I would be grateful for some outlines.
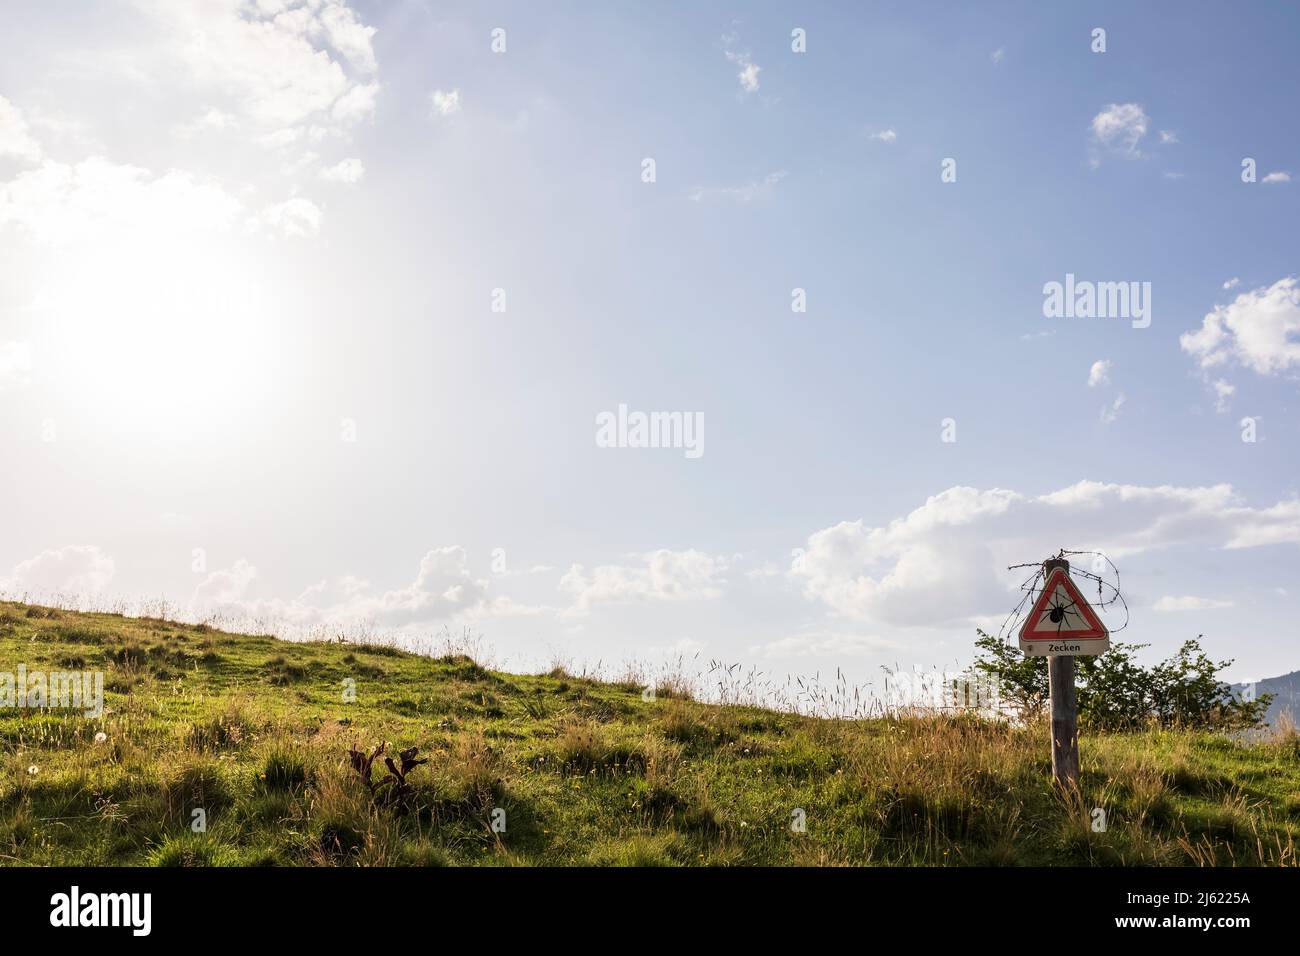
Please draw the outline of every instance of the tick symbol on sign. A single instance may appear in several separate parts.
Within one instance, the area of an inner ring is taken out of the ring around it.
[[[1074,602],[1063,603],[1058,597],[1051,606],[1048,616],[1051,623],[1056,624],[1059,632],[1062,625],[1067,623],[1067,619],[1074,607]]]

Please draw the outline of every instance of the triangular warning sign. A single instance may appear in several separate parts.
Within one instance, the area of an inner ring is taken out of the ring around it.
[[[1055,567],[1049,574],[1042,590],[1019,633],[1021,647],[1035,653],[1096,653],[1088,650],[1048,650],[1045,645],[1079,641],[1101,643],[1103,649],[1108,643],[1109,633],[1064,569]],[[1026,645],[1044,645],[1031,648]]]

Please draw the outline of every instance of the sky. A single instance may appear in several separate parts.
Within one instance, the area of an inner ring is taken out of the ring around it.
[[[1193,636],[1241,682],[1300,669],[1296,402],[1300,367],[1299,135],[1294,120],[1300,11],[1285,4],[730,4],[438,3],[413,0],[15,0],[0,8],[0,515],[0,592],[107,607],[167,602],[179,613],[288,633],[375,633],[412,643],[469,628],[507,669],[714,660],[772,673],[878,683],[885,668],[946,668],[970,662],[977,626],[997,631],[1028,572],[1006,570],[1065,549],[1102,552],[1120,569],[1130,624],[1117,635],[1162,658]],[[653,448],[636,422],[652,414],[665,429]],[[1077,308],[1054,308],[1054,282]]]

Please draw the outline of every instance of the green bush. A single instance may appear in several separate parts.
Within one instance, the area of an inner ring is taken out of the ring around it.
[[[1217,675],[1233,661],[1213,662],[1200,647],[1199,639],[1186,641],[1174,656],[1147,669],[1134,660],[1134,653],[1149,645],[1114,643],[1104,654],[1077,658],[1076,683],[1080,723],[1096,729],[1129,730],[1150,725],[1210,730],[1236,730],[1260,727],[1273,696],[1267,694],[1250,701],[1238,698]],[[997,683],[1003,701],[1024,716],[1037,716],[1044,711],[1048,698],[1048,657],[1026,657],[1014,645],[977,629],[976,646],[979,652],[974,667]]]

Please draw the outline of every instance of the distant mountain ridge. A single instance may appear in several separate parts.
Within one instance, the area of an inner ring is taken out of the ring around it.
[[[1288,718],[1294,724],[1300,725],[1300,671],[1295,671],[1287,674],[1258,681],[1254,685],[1255,695],[1273,694],[1274,698],[1266,714],[1266,720],[1270,728],[1277,729],[1284,718]],[[1236,683],[1233,687],[1234,693],[1241,694],[1249,685]]]

